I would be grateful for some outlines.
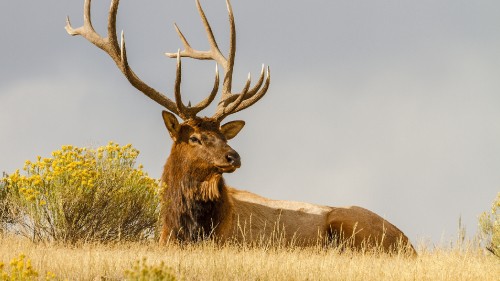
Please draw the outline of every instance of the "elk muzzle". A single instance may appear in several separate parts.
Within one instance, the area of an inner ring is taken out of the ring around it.
[[[225,158],[226,162],[222,165],[218,165],[217,167],[221,173],[231,173],[241,166],[241,159],[239,155],[235,150],[231,149],[225,153]]]

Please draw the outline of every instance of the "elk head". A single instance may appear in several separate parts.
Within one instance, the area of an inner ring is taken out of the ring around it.
[[[90,15],[91,5],[91,0],[85,0],[84,7],[84,25],[76,29],[72,28],[68,16],[66,27],[67,32],[71,35],[80,35],[107,53],[132,85],[147,96],[168,110],[162,113],[165,124],[174,142],[173,147],[188,153],[184,157],[192,157],[193,163],[211,166],[211,170],[215,170],[219,172],[232,172],[240,166],[240,159],[238,154],[227,145],[227,141],[235,136],[244,125],[244,121],[233,121],[221,126],[221,121],[229,115],[242,110],[254,104],[265,95],[270,83],[270,72],[268,67],[265,76],[263,64],[259,79],[255,85],[251,87],[250,73],[241,93],[232,93],[232,78],[236,47],[236,36],[234,18],[230,1],[226,0],[230,27],[230,43],[227,58],[220,51],[207,18],[198,0],[196,0],[196,5],[206,31],[210,49],[206,51],[200,51],[192,48],[178,27],[174,25],[185,49],[174,53],[165,53],[168,57],[177,59],[177,67],[174,94],[174,101],[146,84],[133,72],[128,63],[123,30],[119,44],[116,33],[116,17],[120,0],[112,0],[108,16],[108,28],[107,37],[101,37],[93,28]],[[183,104],[180,91],[181,77],[181,57],[188,57],[200,60],[212,60],[216,61],[215,81],[212,91],[204,100],[193,106]],[[217,95],[219,84],[218,64],[224,69],[224,75],[220,99],[215,114],[211,117],[197,117],[198,113],[210,105]],[[176,116],[180,117],[184,122],[179,123]]]
[[[244,121],[233,121],[220,126],[219,122],[212,118],[193,118],[179,124],[176,117],[167,111],[163,111],[163,119],[173,141],[173,146],[171,154],[171,159],[177,159],[175,165],[180,167],[182,162],[188,165],[183,172],[191,171],[200,181],[212,174],[221,174],[227,172],[231,173],[241,166],[240,155],[227,144],[227,140],[232,139],[244,126]],[[179,160],[186,157],[190,161],[181,161]]]

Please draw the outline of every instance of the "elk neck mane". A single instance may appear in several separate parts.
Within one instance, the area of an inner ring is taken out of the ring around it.
[[[171,231],[171,235],[175,235],[180,241],[195,241],[207,236],[218,226],[221,221],[224,214],[225,203],[228,199],[227,190],[222,174],[212,167],[204,166],[189,159],[189,147],[183,142],[173,144],[170,155],[165,165],[162,177],[162,182],[167,186],[163,189],[162,200],[168,200],[168,202],[162,202],[162,212],[164,212],[166,220],[165,223]],[[182,134],[188,134],[188,131],[191,126],[205,126],[211,123],[203,122],[197,118],[197,119],[186,122],[188,126],[181,126],[179,138],[183,138]],[[212,129],[206,127],[202,129]]]

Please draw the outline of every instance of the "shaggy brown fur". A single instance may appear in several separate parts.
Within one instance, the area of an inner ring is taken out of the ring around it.
[[[213,237],[222,242],[231,239],[237,241],[255,242],[265,239],[279,239],[281,243],[308,246],[327,241],[331,243],[358,248],[380,246],[388,252],[392,251],[400,245],[407,245],[414,254],[414,250],[407,238],[398,228],[374,213],[361,207],[347,207],[343,208],[322,206],[298,202],[271,200],[246,191],[239,190],[226,186],[221,173],[234,171],[239,165],[239,156],[226,142],[238,133],[243,124],[231,122],[221,127],[217,122],[209,118],[189,120],[181,124],[167,112],[163,112],[165,123],[174,141],[170,156],[165,165],[162,180],[167,186],[162,197],[162,220],[163,224],[161,242],[164,243],[172,237],[180,241],[196,241],[209,237]],[[228,155],[238,158],[234,165],[229,163],[232,159]]]

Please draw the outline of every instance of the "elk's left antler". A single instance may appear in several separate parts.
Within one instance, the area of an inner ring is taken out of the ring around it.
[[[230,40],[229,51],[227,59],[220,51],[209,23],[201,6],[199,0],[196,0],[196,4],[207,34],[208,41],[210,45],[210,50],[206,51],[200,51],[192,48],[185,37],[176,24],[175,25],[176,30],[184,46],[184,50],[180,52],[180,56],[185,57],[202,60],[213,60],[220,64],[224,70],[224,77],[221,98],[215,113],[212,117],[220,121],[229,115],[242,110],[254,104],[264,96],[268,89],[270,82],[270,70],[268,66],[264,84],[264,66],[263,64],[259,79],[254,86],[250,89],[250,73],[244,87],[241,93],[232,93],[232,78],[236,48],[236,34],[234,18],[232,8],[229,0],[226,0],[230,26]],[[179,53],[166,53],[166,55],[173,58],[179,57]]]

